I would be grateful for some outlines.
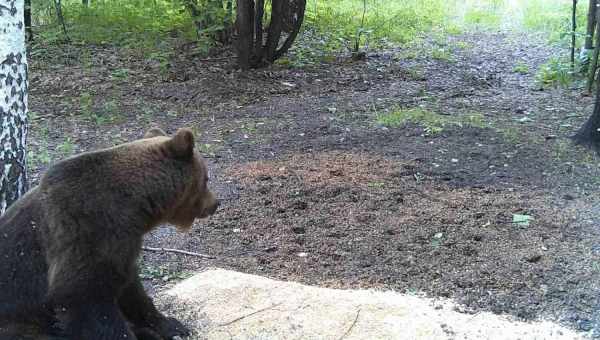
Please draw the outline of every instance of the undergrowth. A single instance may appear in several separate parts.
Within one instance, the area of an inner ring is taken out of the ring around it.
[[[294,51],[297,61],[288,61],[292,66],[326,60],[341,51],[351,52],[366,51],[391,44],[408,44],[433,35],[456,34],[476,26],[496,28],[505,27],[542,32],[552,41],[568,41],[571,1],[559,0],[377,0],[307,0],[303,34],[296,44]],[[80,0],[63,0],[62,5],[69,38],[73,44],[111,44],[132,51],[141,51],[147,56],[160,51],[171,51],[178,41],[199,41],[198,45],[205,49],[213,42],[197,33],[193,20],[182,0],[92,0],[88,6],[82,5]],[[55,43],[66,41],[62,28],[57,22],[53,2],[33,1],[33,18],[38,42]],[[579,33],[584,29],[587,1],[579,1],[578,6]],[[197,0],[198,5],[215,3],[220,1]]]
[[[159,0],[133,0],[119,1],[111,0],[91,1],[88,6],[81,5],[81,1],[70,0],[61,2],[67,30],[67,38],[58,23],[51,3],[34,3],[34,9],[33,16],[40,30],[36,30],[36,41],[40,40],[46,43],[64,42],[68,38],[72,43],[101,45],[110,44],[134,50],[149,51],[155,51],[168,46],[176,38],[191,40],[196,38],[195,30],[189,14],[180,2]]]

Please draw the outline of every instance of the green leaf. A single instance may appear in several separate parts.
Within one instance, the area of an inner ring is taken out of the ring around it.
[[[513,214],[513,223],[515,223],[520,226],[529,226],[530,222],[530,221],[534,220],[533,217],[529,216],[530,215]]]

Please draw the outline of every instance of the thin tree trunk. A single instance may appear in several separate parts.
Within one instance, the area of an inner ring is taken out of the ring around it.
[[[596,25],[596,20],[597,0],[589,0],[589,3],[587,19],[587,25],[585,43],[584,48],[587,50],[591,50],[594,48],[593,43],[594,33]]]
[[[265,49],[265,59],[269,62],[275,61],[276,52],[279,46],[280,41],[283,28],[284,10],[284,2],[289,0],[272,0],[272,8],[271,19],[268,30],[268,35],[266,44]]]
[[[264,0],[256,0],[255,17],[254,22],[255,20],[255,36],[256,36],[254,44],[254,54],[259,57],[263,57],[263,31],[264,9]]]
[[[590,63],[588,78],[587,83],[587,91],[590,95],[591,94],[597,68],[600,49],[598,48],[594,48],[594,51],[592,59]],[[600,46],[600,25],[598,25],[598,21],[596,21],[596,33],[595,31],[596,39],[596,47]]]
[[[32,25],[31,10],[31,0],[24,0],[24,20],[26,32],[26,37],[27,41],[32,41],[33,39]]]
[[[571,69],[574,70],[575,64],[575,53],[576,35],[576,31],[577,25],[576,20],[577,0],[573,0],[572,9],[572,26],[571,39],[571,56],[570,54]]]
[[[225,13],[223,23],[223,29],[220,35],[221,35],[220,41],[225,44],[230,44],[231,42],[233,22],[233,4],[232,0],[227,0],[225,4]]]
[[[15,201],[27,191],[26,142],[28,125],[27,120],[27,94],[28,86],[27,77],[28,67],[25,50],[24,0],[0,0],[0,30],[0,89],[0,139],[1,148],[0,153],[0,213],[4,213],[9,205]]]
[[[288,37],[281,47],[276,51],[273,57],[275,61],[285,54],[291,47],[297,36],[298,35],[303,23],[306,1],[302,0],[300,4],[300,13],[297,13],[298,17],[296,24],[293,28]]]
[[[62,7],[61,0],[54,0],[55,8],[57,16],[57,18],[59,22],[62,26],[63,32],[66,40],[69,40],[68,34],[67,32],[66,25],[62,11]]]

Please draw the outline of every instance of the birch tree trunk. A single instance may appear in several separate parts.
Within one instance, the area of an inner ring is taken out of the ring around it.
[[[25,46],[24,0],[0,0],[0,125],[0,142],[1,146],[0,153],[0,214],[5,212],[6,208],[27,191],[26,142],[28,125],[27,118],[27,92],[28,88],[27,77],[28,68],[26,59]]]

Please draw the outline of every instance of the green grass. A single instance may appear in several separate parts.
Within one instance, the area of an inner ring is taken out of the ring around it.
[[[75,146],[71,138],[72,137],[68,137],[64,139],[62,143],[57,146],[57,152],[64,156],[69,156],[73,154],[75,149]]]
[[[447,126],[464,127],[472,127],[483,128],[487,126],[482,115],[478,113],[456,116],[449,116],[441,115],[423,108],[411,108],[407,109],[395,108],[388,112],[376,114],[376,122],[380,125],[390,128],[397,128],[402,127],[409,123],[417,124],[423,127],[426,135],[433,135],[441,133]]]
[[[337,45],[354,41],[360,32],[363,38],[369,41],[371,45],[386,41],[403,43],[412,41],[422,33],[437,28],[442,28],[449,24],[449,9],[447,1],[439,0],[431,0],[427,1],[417,0],[394,1],[384,0],[368,0],[363,23],[363,1],[357,0],[346,0],[328,1],[308,0],[306,14],[306,28],[315,30],[331,38],[331,45]]]
[[[481,2],[483,3],[470,4],[470,6],[466,7],[463,18],[465,24],[481,26],[488,27],[495,27],[499,26],[502,21],[503,15],[502,11],[502,6],[497,5],[492,2]]]
[[[175,38],[194,39],[196,34],[190,16],[181,3],[177,1],[153,0],[128,0],[122,1],[110,0],[90,1],[89,7],[82,6],[80,0],[62,1],[64,15],[67,25],[68,36],[74,42],[80,44],[111,44],[143,51],[158,49],[167,45]],[[65,38],[61,28],[57,23],[51,8],[52,4],[44,2],[34,3],[34,16],[45,28],[38,33],[38,39],[47,42],[61,41]]]
[[[564,60],[557,58],[553,58],[541,66],[536,76],[536,81],[540,88],[562,87],[565,88],[569,87],[575,79],[575,75],[571,70],[570,64]]]
[[[551,41],[558,41],[566,38],[571,30],[571,1],[563,1],[555,0],[551,1],[545,0],[529,0],[524,2],[523,9],[523,18],[522,25],[527,29],[535,31],[539,31],[547,33]],[[586,16],[588,5],[588,1],[578,1],[577,13],[578,31],[580,34],[585,32]]]
[[[452,54],[447,49],[441,48],[435,48],[431,51],[431,55],[434,60],[436,60],[448,62],[452,62],[453,60]]]
[[[409,0],[402,1],[374,0],[366,0],[366,12],[363,0],[339,0],[331,1],[309,0],[307,4],[305,29],[317,35],[322,43],[320,48],[327,50],[354,49],[358,40],[359,49],[377,47],[388,42],[407,44],[428,36],[433,37],[440,35],[456,34],[473,27],[498,28],[502,27],[533,32],[543,32],[552,41],[567,41],[569,29],[570,1],[562,0]],[[578,33],[582,32],[585,26],[586,0],[578,3]],[[442,51],[433,51],[435,59],[448,60]]]
[[[513,68],[513,72],[525,75],[529,73],[529,67],[528,65],[521,62],[518,62]]]

